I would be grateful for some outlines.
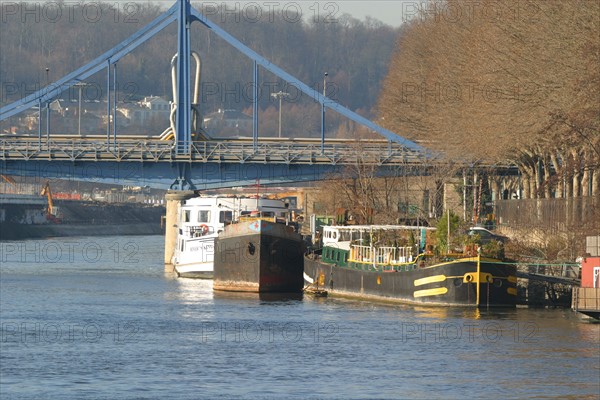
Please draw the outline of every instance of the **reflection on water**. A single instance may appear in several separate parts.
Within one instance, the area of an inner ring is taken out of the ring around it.
[[[200,279],[176,279],[175,281],[177,289],[174,293],[181,304],[191,305],[192,304],[205,303],[212,302],[213,297],[212,284],[212,280]]]
[[[3,257],[20,258],[3,260],[0,266],[1,324],[0,357],[0,398],[219,398],[477,398],[597,398],[600,391],[600,324],[588,323],[569,310],[501,309],[481,310],[470,308],[409,306],[335,298],[294,295],[213,292],[211,280],[176,279],[173,274],[164,275],[162,237],[90,238],[99,256],[77,252],[63,264],[36,261],[30,253],[24,260],[13,246]],[[63,248],[83,249],[88,239],[82,238],[77,246],[55,240]],[[29,250],[49,248],[44,241],[28,241]],[[133,242],[139,250],[134,254],[117,252]]]
[[[416,317],[434,320],[444,320],[450,317],[454,317],[477,320],[481,318],[481,311],[477,308],[470,308],[444,307],[422,306],[415,306],[414,309]]]
[[[576,341],[580,341],[582,343],[593,343],[595,342],[600,344],[600,334],[599,336],[600,328],[599,330],[600,321],[596,320],[582,320],[577,323],[575,327],[578,335],[575,338]]]
[[[266,303],[284,303],[296,301],[300,301],[304,298],[302,293],[257,293],[247,292],[225,291],[213,291],[214,299],[229,300],[258,301]]]

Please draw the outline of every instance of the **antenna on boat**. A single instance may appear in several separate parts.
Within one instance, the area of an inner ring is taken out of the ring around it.
[[[256,189],[257,187],[256,196],[256,210],[260,209],[259,208],[259,198],[260,182],[260,178],[257,178],[256,181]]]
[[[446,210],[447,214],[447,254],[451,253],[450,252],[450,213],[448,209]]]

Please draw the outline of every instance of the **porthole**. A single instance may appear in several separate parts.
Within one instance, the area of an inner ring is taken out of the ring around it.
[[[248,245],[247,250],[249,255],[253,256],[255,253],[256,249],[255,245],[251,242],[249,242]]]

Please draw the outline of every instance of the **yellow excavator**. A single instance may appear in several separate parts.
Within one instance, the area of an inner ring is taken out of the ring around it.
[[[2,179],[13,186],[15,186],[16,185],[16,181],[10,176],[5,175],[1,175]]]
[[[54,207],[49,181],[47,180],[43,186],[40,195],[42,196],[46,196],[48,201],[47,213],[46,214],[47,219],[55,223],[60,223],[60,220],[57,215],[58,211],[56,207]]]

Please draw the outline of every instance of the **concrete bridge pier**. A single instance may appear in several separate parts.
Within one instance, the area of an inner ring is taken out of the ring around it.
[[[178,215],[179,209],[185,200],[189,199],[195,196],[194,191],[189,191],[169,190],[165,196],[166,202],[165,236],[165,249],[164,254],[165,272],[174,272],[174,267],[172,263],[172,259],[177,241],[178,219]]]

